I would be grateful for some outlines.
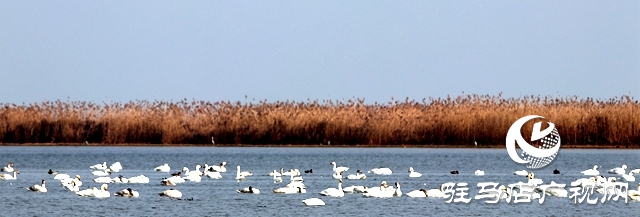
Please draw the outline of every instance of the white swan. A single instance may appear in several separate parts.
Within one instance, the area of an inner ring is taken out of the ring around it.
[[[485,172],[480,170],[477,170],[473,173],[477,176],[484,176],[485,174]]]
[[[90,165],[90,169],[97,170],[104,170],[108,169],[106,163],[107,162],[103,162],[103,164],[98,164],[91,166]]]
[[[636,201],[640,200],[640,184],[639,182],[637,189],[635,190],[632,189],[627,191],[628,198],[634,201]]]
[[[182,197],[182,193],[174,188],[171,188],[171,189],[164,191],[160,193],[157,194],[164,197],[168,197],[174,199],[178,199]]]
[[[281,187],[283,188],[274,189],[273,191],[274,193],[289,194],[302,193],[306,193],[306,189],[305,189],[301,187]]]
[[[139,175],[139,176],[132,177],[128,179],[128,183],[132,183],[139,184],[149,183],[149,178],[143,175]]]
[[[73,179],[69,178],[60,180],[61,184],[69,184],[73,183],[74,185],[79,187],[82,186],[83,183],[82,183],[80,175],[76,175]]]
[[[226,166],[227,163],[225,162],[223,162],[218,166],[215,165],[210,167],[210,170],[214,170],[211,172],[225,172],[227,171],[225,166]]]
[[[100,183],[105,184],[111,183],[112,179],[109,177],[99,177],[92,180],[96,183]]]
[[[282,179],[282,177],[276,176],[276,172],[277,173],[274,169],[273,173],[271,173],[273,177],[274,183],[280,182],[284,181]]]
[[[346,167],[342,167],[344,166],[338,167],[336,166],[336,162],[331,162],[332,166],[333,164],[333,169],[334,173],[338,173],[347,171],[350,168]]]
[[[254,194],[258,194],[260,193],[259,189],[255,188],[254,188],[251,186],[247,187],[249,188],[244,188],[236,191],[239,193],[245,193]]]
[[[184,183],[185,181],[182,177],[178,176],[172,176],[170,177],[165,179],[177,184],[180,183]]]
[[[238,164],[237,169],[236,180],[239,181],[247,180],[246,179],[246,177],[241,174],[240,171],[240,167]]]
[[[627,182],[635,182],[635,178],[633,173],[631,172],[628,174],[622,174],[622,178]]]
[[[200,176],[204,174],[201,172],[200,171],[201,165],[196,165],[195,170],[193,171],[188,171],[190,170],[186,167],[183,168],[183,169],[185,176],[195,175]]]
[[[129,181],[126,177],[125,179],[122,175],[119,175],[119,176],[112,179],[111,182],[112,183],[129,183]]]
[[[354,186],[351,186],[343,188],[343,192],[346,193],[363,193],[367,192],[367,187],[365,186],[358,186],[352,185]]]
[[[600,174],[598,170],[598,165],[594,165],[593,169],[590,169],[582,171],[581,173],[588,176],[596,176]]]
[[[341,179],[343,178],[342,175],[343,172],[338,172],[340,173],[334,173],[332,176],[333,179]]]
[[[96,176],[110,176],[111,174],[111,170],[109,169],[102,171],[93,171],[92,174]]]
[[[27,188],[28,191],[41,192],[47,192],[47,189],[45,185],[45,180],[42,180],[40,185],[37,185],[37,184]]]
[[[546,187],[545,192],[547,194],[552,196],[561,197],[566,197],[568,196],[568,192],[566,189],[557,187],[548,187],[558,184],[553,181],[552,181],[550,185],[543,185],[540,187]]]
[[[418,189],[420,190],[415,190],[410,192],[406,194],[409,197],[427,197],[428,193],[427,190],[423,189]]]
[[[190,175],[185,177],[184,176],[184,180],[194,182],[201,182],[201,176],[199,175]]]
[[[303,178],[300,176],[298,176],[290,175],[290,182],[303,182]]]
[[[366,175],[361,172],[361,170],[357,170],[356,174],[351,174],[346,177],[346,178],[351,180],[360,179],[364,179],[362,180],[366,179]]]
[[[78,196],[87,197],[93,194],[95,190],[96,191],[100,191],[95,187],[93,187],[88,189],[87,189],[76,192],[76,193]]]
[[[519,170],[521,171],[516,171],[515,170],[514,175],[524,176],[528,176],[529,173],[525,170]]]
[[[60,173],[54,176],[55,181],[56,180],[61,180],[70,179],[70,176],[68,174],[64,174]]]
[[[112,164],[109,168],[112,172],[118,172],[122,170],[123,169],[121,164],[119,163],[121,162],[116,162]]]
[[[418,178],[422,176],[422,174],[418,172],[415,172],[413,168],[414,167],[409,167],[408,171],[409,173],[409,177],[412,178]]]
[[[277,170],[273,170],[273,172],[271,172],[267,175],[272,176],[282,176],[282,175],[281,173],[276,171]],[[281,168],[281,171],[283,171],[283,168]]]
[[[288,176],[292,175],[296,176],[300,175],[300,173],[298,169],[290,169],[289,171],[285,172],[281,172],[282,176]]]
[[[125,197],[139,197],[139,192],[135,191],[130,188],[128,188],[114,193],[114,196]]]
[[[9,162],[7,166],[2,168],[0,171],[3,172],[14,172],[13,163]]]
[[[221,179],[222,177],[220,172],[215,172],[205,171],[204,174],[211,179]]]
[[[540,185],[544,182],[542,180],[534,177],[534,173],[532,172],[530,172],[527,176],[528,180],[528,184],[535,185],[533,186]]]
[[[392,175],[392,171],[388,168],[384,167],[386,168],[375,168],[368,171],[369,174],[382,175]]]
[[[400,197],[402,194],[401,190],[400,185],[397,181],[396,183],[395,181],[396,189],[393,196]]]
[[[328,188],[320,192],[320,194],[324,196],[335,197],[343,197],[344,195],[344,193],[342,187],[342,179],[339,179],[338,182],[338,188]]]
[[[386,181],[383,181],[379,187],[368,188],[366,193],[362,194],[366,197],[376,197],[380,198],[393,197],[396,193],[395,189],[387,185]]]
[[[323,206],[326,204],[321,199],[317,198],[311,198],[301,201],[307,206]]]
[[[65,190],[67,190],[73,192],[78,192],[79,190],[79,186],[76,185],[75,182],[65,182],[61,183],[61,184]]]
[[[608,173],[613,174],[626,174],[626,172],[625,172],[627,168],[627,166],[626,165],[622,165],[622,167],[614,168],[607,171]]]
[[[166,179],[164,180],[162,180],[161,183],[162,186],[176,186],[176,184],[170,180]]]
[[[166,163],[162,165],[155,168],[154,167],[154,171],[165,172],[170,172],[170,166]]]
[[[13,172],[13,176],[10,174],[0,174],[0,180],[16,180],[17,178],[17,174],[19,174],[19,171],[18,170],[14,170]]]

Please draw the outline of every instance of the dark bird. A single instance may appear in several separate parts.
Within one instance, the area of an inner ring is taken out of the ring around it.
[[[312,169],[308,169],[310,170],[305,170],[304,173],[313,173]]]
[[[553,174],[560,174],[560,171],[556,169],[554,169],[553,172]]]
[[[449,172],[452,174],[458,174],[460,173],[456,170],[452,171]]]
[[[49,169],[48,174],[55,175],[59,173],[58,171],[54,171],[51,169]]]

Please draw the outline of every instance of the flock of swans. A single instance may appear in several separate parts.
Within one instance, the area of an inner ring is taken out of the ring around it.
[[[109,166],[105,163],[89,166],[94,177],[93,182],[102,184],[100,188],[93,187],[81,190],[82,180],[79,175],[73,176],[49,169],[48,173],[52,176],[52,180],[57,180],[64,189],[83,197],[107,198],[111,196],[108,185],[113,183],[128,184],[145,184],[150,182],[149,178],[143,175],[126,178],[121,175],[111,178],[112,173],[119,173],[123,168],[119,161]],[[333,173],[331,177],[336,180],[337,188],[328,188],[319,192],[320,195],[328,197],[344,197],[345,193],[350,194],[361,194],[365,197],[384,198],[403,196],[399,181],[390,186],[385,180],[378,186],[369,187],[360,185],[352,185],[343,188],[343,179],[356,180],[366,179],[367,177],[360,169],[353,174],[344,175],[350,168],[343,166],[337,166],[336,162],[331,162]],[[223,173],[227,172],[227,163],[223,162],[218,165],[196,165],[193,171],[184,166],[181,171],[169,175],[171,168],[167,163],[152,169],[157,172],[166,173],[170,176],[157,183],[164,186],[176,186],[181,183],[188,182],[200,182],[203,177],[211,179],[221,179]],[[283,182],[283,177],[288,177],[289,183],[285,186],[271,190],[277,194],[300,194],[306,193],[306,186],[299,170],[294,168],[284,172],[284,167],[269,173],[275,183]],[[525,188],[530,188],[534,193],[532,199],[540,198],[540,193],[558,197],[568,197],[568,192],[563,188],[544,188],[544,181],[535,177],[534,173],[521,170],[512,173],[517,176],[526,176],[526,183],[518,182]],[[588,169],[581,172],[586,178],[581,178],[571,183],[572,186],[583,186],[589,184],[595,186],[598,193],[605,193],[602,187],[611,182],[617,182],[618,178],[614,176],[608,177],[600,175],[599,168],[596,164],[592,169]],[[439,188],[431,189],[417,189],[404,194],[409,197],[426,197],[443,198],[447,196],[444,189],[446,183],[442,183]],[[627,166],[623,164],[620,168],[609,169],[606,173],[620,176],[620,179],[626,182],[635,182],[634,174],[640,174],[640,169],[635,169],[627,172]],[[14,164],[10,163],[0,170],[6,174],[0,174],[0,180],[16,180],[19,170],[13,168]],[[156,193],[160,196],[175,199],[181,199],[183,195],[180,191],[173,187],[162,192]],[[140,193],[129,187],[112,194],[118,197],[139,197]],[[254,174],[249,171],[241,171],[239,164],[236,168],[235,181],[245,181]],[[26,187],[27,191],[38,192],[47,192],[46,181],[41,179],[41,183]],[[368,171],[368,175],[389,175],[393,173],[391,168],[375,168]],[[304,205],[312,206],[325,205],[324,201],[319,198],[310,198],[302,201]],[[235,191],[242,194],[261,194],[260,190],[252,186]],[[632,200],[640,200],[640,184],[637,190],[628,190],[627,195]],[[420,178],[422,174],[415,171],[413,167],[408,167],[408,178]],[[506,186],[502,185],[497,188],[503,192],[498,197],[504,198],[509,195]],[[484,171],[476,170],[473,175],[484,176]],[[451,171],[450,174],[459,174],[459,171]],[[313,170],[306,170],[305,173],[313,173]],[[552,173],[559,174],[557,169]],[[552,185],[557,183],[551,182]]]

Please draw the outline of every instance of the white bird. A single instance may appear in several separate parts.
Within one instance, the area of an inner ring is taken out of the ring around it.
[[[581,173],[588,176],[595,176],[599,175],[598,167],[599,169],[598,165],[594,165],[593,169],[590,169],[582,171]]]
[[[328,188],[320,192],[320,194],[324,196],[335,197],[343,197],[344,195],[344,193],[342,187],[342,179],[339,179],[338,182],[338,188]]]
[[[114,193],[114,196],[125,197],[139,197],[139,192],[135,191],[130,188],[128,188]]]
[[[383,181],[380,186],[381,187],[368,188],[367,192],[363,194],[366,197],[372,197],[383,198],[392,197],[396,196],[401,195],[401,192],[395,191],[397,190],[392,187],[388,186],[386,182],[384,181]],[[396,186],[400,186],[399,185],[396,181]]]
[[[97,170],[104,170],[108,169],[106,163],[107,162],[103,162],[103,164],[98,164],[91,166],[90,165],[90,169]]]
[[[274,182],[275,183],[284,181],[282,179],[282,177],[276,176],[276,171],[274,170],[272,174]]]
[[[342,179],[342,173],[344,172],[338,172],[340,173],[335,173],[332,175],[333,179]]]
[[[395,181],[396,189],[393,196],[400,197],[402,194],[401,190],[400,185],[397,181],[396,183]]]
[[[375,168],[368,171],[369,174],[382,175],[391,175],[392,173],[392,171],[388,168]]]
[[[336,166],[336,162],[331,162],[332,166],[333,164],[333,169],[334,173],[338,173],[347,171],[350,168],[346,167],[342,167],[344,166],[338,167]]]
[[[112,179],[109,177],[99,177],[92,180],[96,183],[100,183],[105,184],[111,183]]]
[[[221,179],[222,177],[220,172],[213,172],[205,171],[204,174],[211,179]]]
[[[112,164],[109,168],[112,172],[118,172],[123,169],[121,164],[119,163],[121,162],[116,162]]]
[[[303,180],[304,179],[300,176],[294,176],[293,174],[291,175],[290,176],[290,181],[293,182],[302,182]]]
[[[184,177],[185,182],[186,181],[197,182],[201,182],[201,176],[199,175],[191,175]]]
[[[625,172],[627,168],[627,166],[626,165],[622,165],[622,167],[614,168],[607,171],[608,173],[613,174],[626,174],[626,172]]]
[[[282,175],[281,173],[276,171],[277,170],[273,170],[273,172],[271,172],[270,171],[269,176],[282,176]],[[285,169],[281,168],[281,172],[282,171]]]
[[[528,184],[536,186],[542,184],[543,182],[542,180],[534,177],[534,173],[532,172],[530,172],[527,176],[528,180]]]
[[[47,192],[47,189],[45,185],[45,180],[42,180],[40,185],[37,185],[37,184],[27,188],[28,191],[41,192]]]
[[[285,172],[281,172],[281,175],[284,176],[289,176],[293,175],[296,176],[300,175],[300,173],[298,169],[290,169],[289,171]],[[281,170],[283,170],[282,167]]]
[[[182,193],[174,188],[171,188],[171,189],[164,191],[160,193],[157,193],[161,196],[168,197],[174,199],[178,199],[182,197]]]
[[[126,178],[125,178],[121,175],[119,175],[119,176],[112,179],[111,182],[112,183],[127,183],[130,181]]]
[[[633,173],[631,172],[628,174],[622,174],[622,178],[627,182],[635,182],[635,178]]]
[[[165,172],[170,172],[170,166],[166,163],[163,165],[159,166],[155,168],[154,167],[154,171]]]
[[[246,177],[241,174],[240,171],[240,167],[238,164],[237,169],[236,180],[241,181],[246,180]]]
[[[103,184],[100,189],[101,190],[96,191],[93,191],[88,197],[102,198],[106,198],[110,197],[110,193],[106,190],[108,190],[108,186],[107,184]]]
[[[551,186],[556,185],[556,184],[553,180],[550,185],[542,185],[539,187],[546,187],[545,192],[547,194],[552,196],[561,197],[566,197],[568,196],[568,192],[566,189],[557,187],[548,187]]]
[[[361,170],[357,170],[356,174],[351,174],[346,177],[346,178],[351,180],[358,179],[366,179],[366,175],[361,172]]]
[[[128,179],[128,183],[135,183],[137,184],[144,183],[142,184],[149,183],[149,178],[143,175],[139,175],[139,176],[132,177]]]
[[[212,144],[216,145],[215,144],[214,137],[212,135],[211,140]]]
[[[196,166],[194,171],[188,171],[190,170],[186,167],[183,168],[183,171],[185,176],[196,175],[200,176],[204,174],[201,172],[200,171],[201,165],[196,165]]]
[[[317,198],[311,198],[301,201],[307,206],[323,206],[326,204],[321,199]]]
[[[80,175],[76,175],[73,179],[69,178],[60,180],[61,184],[69,184],[73,183],[74,185],[79,187],[82,186],[83,183],[82,183]]]
[[[343,192],[346,193],[364,193],[366,192],[368,188],[365,186],[358,186],[352,185],[354,186],[351,186],[343,188]]]
[[[417,178],[422,176],[422,174],[418,172],[415,172],[413,168],[411,167],[410,166],[408,170],[409,174],[409,177],[412,178]]]
[[[428,197],[428,193],[427,190],[423,189],[418,189],[420,190],[415,190],[410,192],[406,194],[409,197]]]
[[[258,194],[260,193],[259,189],[255,188],[254,188],[251,186],[247,187],[249,188],[244,188],[236,191],[239,193],[245,193],[254,194]]]
[[[111,174],[111,170],[109,169],[102,171],[93,171],[92,174],[96,176],[110,176]]]
[[[630,172],[636,174],[640,174],[640,169],[633,169],[635,170],[631,170]]]
[[[65,190],[67,190],[73,192],[78,192],[79,190],[79,186],[76,185],[75,182],[65,182],[61,183],[61,184]]]
[[[274,193],[290,194],[301,193],[306,193],[306,189],[305,189],[301,187],[281,187],[283,188],[273,189]]]
[[[170,180],[166,179],[161,181],[161,185],[166,186],[176,186],[176,184]]]
[[[172,182],[177,184],[182,183],[186,182],[185,181],[184,178],[183,178],[179,176],[172,176],[163,180],[168,180]]]
[[[16,180],[17,178],[17,174],[19,174],[19,171],[18,170],[14,170],[13,172],[13,176],[10,174],[0,174],[0,180]]]
[[[70,179],[70,176],[68,174],[64,174],[60,173],[54,176],[55,181],[56,180],[61,180]]]
[[[515,170],[514,175],[524,176],[528,176],[530,174],[525,170],[519,170],[521,171],[516,171]]]
[[[640,184],[639,182],[637,189],[635,190],[632,189],[627,191],[627,194],[630,199],[636,201],[640,200]]]
[[[474,174],[477,176],[484,176],[485,174],[485,172],[480,170],[476,170]]]
[[[14,172],[14,167],[13,169],[14,164],[10,162],[7,166],[2,168],[0,171],[3,172]]]
[[[218,166],[215,165],[210,167],[210,171],[213,170],[212,172],[226,172],[226,167],[225,167],[227,163],[225,162],[223,162]]]
[[[93,187],[91,188],[79,191],[76,192],[76,194],[83,197],[87,197],[93,194],[95,190],[96,191],[100,191],[95,187]]]

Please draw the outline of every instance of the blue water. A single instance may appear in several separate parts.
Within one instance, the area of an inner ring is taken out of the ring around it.
[[[318,194],[324,189],[337,186],[337,181],[331,178],[332,170],[331,162],[335,161],[340,166],[351,167],[345,174],[352,174],[359,169],[365,172],[375,167],[389,167],[394,171],[393,175],[387,176],[368,175],[366,180],[344,180],[343,187],[353,185],[378,186],[382,180],[390,183],[399,182],[404,193],[423,188],[428,189],[437,188],[444,182],[470,183],[469,198],[473,198],[480,191],[476,184],[482,182],[497,182],[504,185],[527,180],[523,177],[513,175],[513,171],[527,169],[511,161],[504,149],[431,149],[409,148],[294,148],[174,147],[17,147],[0,147],[0,164],[13,163],[20,172],[17,180],[0,181],[0,199],[3,205],[3,215],[32,216],[86,215],[113,216],[131,215],[138,216],[162,215],[195,216],[256,216],[279,215],[289,216],[306,215],[358,215],[362,216],[383,215],[495,216],[500,215],[554,216],[608,214],[614,210],[617,215],[634,215],[640,211],[640,202],[608,201],[594,205],[583,203],[575,204],[573,199],[549,197],[540,205],[536,199],[529,203],[508,203],[503,200],[496,204],[487,204],[479,200],[472,200],[468,203],[446,203],[446,199],[432,198],[366,198],[359,194],[347,194],[342,198],[328,198]],[[592,168],[595,163],[601,166],[601,174],[608,176],[620,176],[607,174],[605,170],[626,164],[629,169],[640,168],[640,150],[561,150],[554,162],[545,168],[533,171],[537,177],[548,183],[552,181],[568,184],[583,176],[580,171]],[[130,177],[143,174],[151,179],[150,184],[109,184],[109,191],[113,193],[129,187],[140,192],[140,198],[126,198],[112,197],[104,199],[84,198],[64,190],[47,170],[52,169],[71,175],[79,175],[84,179],[82,189],[101,186],[94,182],[89,166],[105,162],[109,164],[120,161],[124,169],[110,177],[120,175]],[[160,185],[160,180],[169,174],[152,171],[157,166],[167,162],[175,173],[183,167],[193,168],[198,164],[216,165],[226,160],[228,170],[219,181],[203,177],[202,182],[178,184],[175,188],[183,192],[183,197],[194,200],[172,200],[156,195],[170,187]],[[313,169],[311,174],[302,174],[307,190],[307,194],[273,194],[273,189],[285,186],[288,182],[274,183],[268,172],[282,168],[296,168],[301,171]],[[25,188],[39,183],[43,179],[47,180],[48,193],[29,192]],[[235,168],[239,164],[243,171],[252,171],[254,175],[241,182],[235,181]],[[300,201],[313,197],[323,198],[327,206],[307,207]],[[249,186],[260,189],[262,193],[258,195],[237,194],[235,190]],[[407,170],[410,166],[424,175],[419,178],[409,178]],[[485,170],[486,176],[473,176],[476,169]],[[552,169],[561,170],[561,175],[552,175]],[[637,183],[632,181],[628,187],[636,190]],[[452,170],[459,170],[459,175],[448,174]],[[603,196],[597,193],[591,198]]]

